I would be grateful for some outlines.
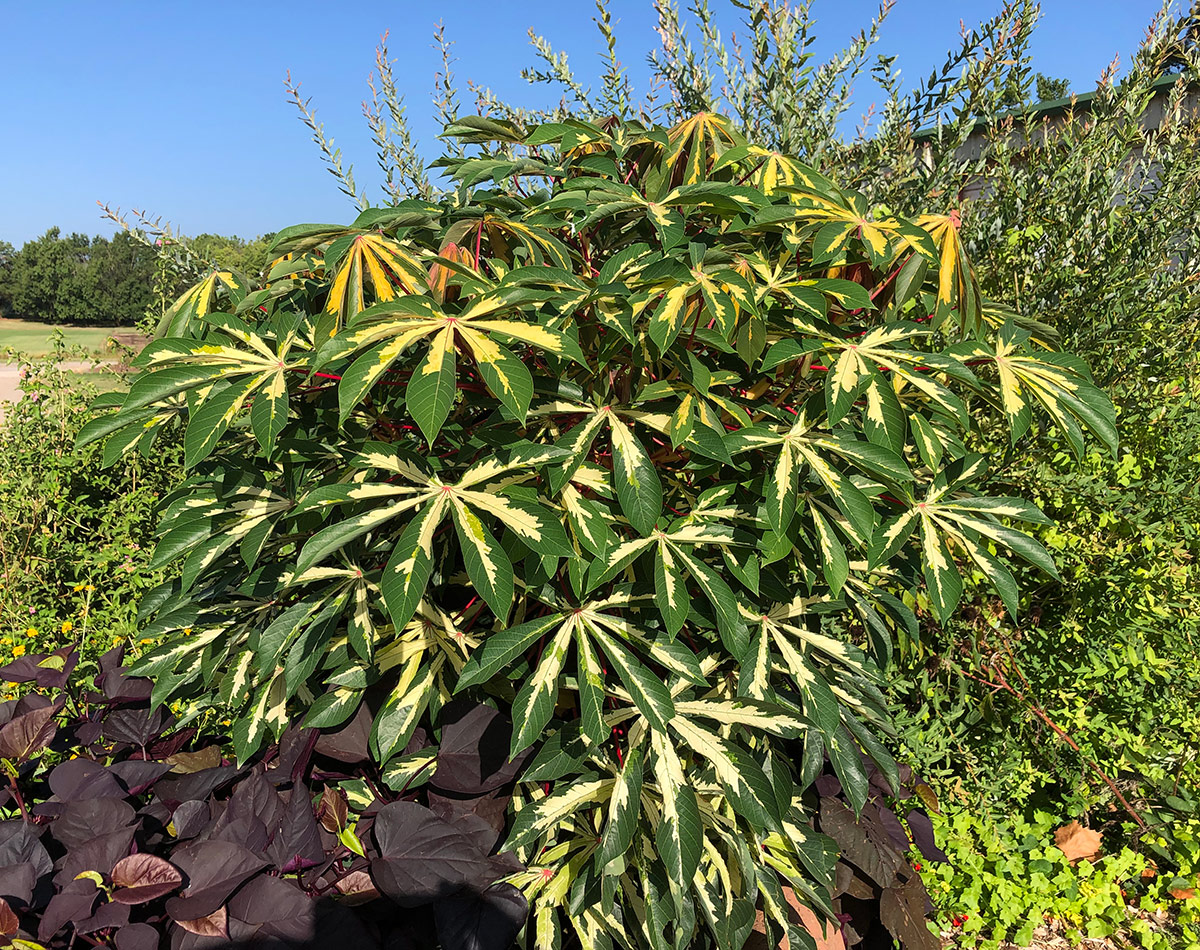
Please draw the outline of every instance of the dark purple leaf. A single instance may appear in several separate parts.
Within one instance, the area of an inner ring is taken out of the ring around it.
[[[188,839],[198,836],[209,824],[211,817],[209,805],[202,801],[192,800],[181,803],[174,811],[171,820],[174,826],[175,836],[180,839]]]
[[[874,793],[873,797],[880,798],[895,797],[897,792],[891,788],[890,782],[879,768],[868,759],[864,759],[864,765],[867,771],[869,785]]]
[[[0,822],[0,867],[28,864],[32,867],[39,878],[50,873],[53,869],[53,864],[48,853],[40,840],[42,830],[20,819],[12,819]]]
[[[180,871],[173,865],[164,859],[148,853],[138,853],[126,857],[117,863],[111,874],[112,883],[116,889],[111,896],[113,900],[126,904],[140,904],[163,896],[177,889],[183,881]]]
[[[467,881],[477,878],[483,865],[487,863],[486,855],[465,835],[424,807],[412,802],[395,802],[384,806],[375,817],[374,832],[381,856],[371,862],[371,874],[377,886],[385,895],[404,907],[416,907],[447,897],[459,890]]]
[[[100,660],[100,672],[95,678],[96,687],[102,690],[109,700],[126,702],[148,700],[152,694],[153,684],[152,680],[142,677],[130,677],[123,668],[124,650],[123,646],[118,646],[104,654]]]
[[[99,836],[127,828],[134,823],[136,816],[134,809],[121,798],[109,797],[77,800],[66,803],[59,817],[51,826],[51,834],[68,849],[77,848]]]
[[[924,857],[928,860],[934,862],[948,863],[950,859],[946,853],[938,846],[931,820],[923,810],[915,809],[906,814],[906,820],[912,835],[913,840]]]
[[[18,762],[24,762],[50,743],[56,732],[55,718],[62,708],[65,701],[60,699],[56,702],[34,708],[27,712],[20,712],[0,728],[0,758],[6,758]],[[25,701],[24,697],[18,704],[18,710]]]
[[[238,771],[232,764],[203,770],[173,779],[164,778],[158,781],[153,788],[154,796],[171,808],[189,800],[203,800],[236,777]]]
[[[511,946],[528,915],[528,904],[521,892],[511,885],[502,882],[479,892],[469,888],[436,903],[434,909],[438,937],[442,950],[506,950]]]
[[[941,950],[941,941],[927,926],[925,917],[928,895],[919,875],[914,874],[901,886],[884,888],[880,904],[880,918],[883,924],[906,950]]]
[[[89,721],[77,723],[74,728],[74,737],[77,744],[85,748],[89,748],[101,741],[101,721]]]
[[[436,769],[430,780],[432,785],[449,792],[476,795],[495,790],[514,781],[526,757],[523,753],[515,762],[508,759],[507,752],[511,744],[511,721],[489,706],[457,699],[445,707],[441,713],[442,739],[438,752]]]
[[[259,819],[251,815],[244,815],[219,824],[215,823],[206,836],[207,840],[232,842],[243,846],[257,853],[265,853],[270,840],[269,830]]]
[[[198,841],[177,849],[172,855],[172,863],[186,875],[189,884],[181,895],[170,899],[166,905],[167,914],[180,923],[207,917],[215,912],[238,886],[250,877],[267,866],[267,861],[245,847],[227,841]]]
[[[302,728],[296,725],[289,725],[278,741],[278,756],[266,774],[269,781],[276,785],[300,781],[307,769],[308,763],[320,735],[317,730]]]
[[[866,805],[868,811],[874,809],[874,813],[878,819],[880,824],[886,831],[895,847],[901,851],[907,851],[909,844],[909,838],[899,819],[891,809],[882,804]]]
[[[286,874],[319,864],[324,859],[324,851],[307,786],[298,783],[292,790],[288,805],[282,809],[271,832],[271,841],[266,853],[278,869]]]
[[[50,799],[32,806],[28,811],[34,816],[38,818],[56,818],[61,815],[65,807],[65,803],[54,799]]]
[[[49,777],[49,785],[52,792],[63,802],[79,799],[112,798],[121,798],[127,794],[127,789],[108,768],[95,761],[85,758],[75,758],[62,763],[53,769]]]
[[[194,739],[198,732],[197,728],[189,726],[166,735],[161,736],[146,746],[146,758],[157,760],[165,760],[178,754]]]
[[[498,790],[489,794],[471,797],[444,795],[430,789],[427,796],[430,810],[439,817],[452,824],[473,840],[483,853],[490,854],[504,830],[507,809],[511,799],[511,792]]]
[[[820,830],[836,840],[844,858],[852,862],[881,887],[887,887],[895,883],[897,872],[907,864],[904,855],[893,844],[886,830],[877,819],[866,812],[859,818],[840,800],[823,797],[820,801]]]
[[[336,732],[322,733],[313,749],[318,753],[345,764],[355,764],[368,760],[370,756],[368,743],[373,717],[365,704],[360,706],[354,718],[345,726]]]
[[[71,645],[59,649],[50,654],[37,654],[21,657],[0,668],[0,680],[15,683],[35,682],[43,688],[60,689],[68,680],[78,661],[78,654]]]
[[[141,829],[148,843],[152,836],[158,841],[162,841],[171,836],[168,828],[172,815],[171,809],[160,802],[152,801],[136,812],[141,822]]]
[[[111,764],[109,769],[125,786],[129,795],[141,795],[146,791],[160,778],[171,770],[171,766],[165,763],[134,759],[130,759]]]
[[[123,927],[116,932],[114,940],[116,950],[159,950],[159,931],[146,923],[135,923]]]
[[[37,876],[33,864],[25,863],[0,868],[0,898],[26,906],[31,903]]]
[[[228,804],[226,815],[232,818],[244,816],[252,816],[258,819],[269,829],[277,822],[285,806],[275,786],[266,780],[263,768],[258,765],[245,776],[234,788]]]
[[[280,878],[263,875],[253,879],[235,894],[228,904],[230,916],[251,926],[257,939],[272,938],[297,946],[305,946],[315,936],[315,905],[312,899],[292,884]]]
[[[72,848],[61,861],[61,867],[55,875],[55,883],[65,886],[83,871],[112,867],[122,858],[129,854],[133,842],[134,828],[126,828],[99,835],[80,846]]]
[[[101,732],[103,737],[116,742],[125,742],[140,748],[145,747],[169,728],[174,719],[164,708],[160,707],[154,710],[133,708],[121,709],[108,715],[103,722]]]
[[[83,934],[122,927],[129,923],[130,909],[128,905],[120,903],[109,902],[101,904],[90,918],[77,922],[76,926],[79,933]]]
[[[101,894],[94,881],[89,878],[71,880],[61,891],[52,898],[43,913],[38,930],[38,940],[44,943],[69,922],[79,922],[90,918]]]

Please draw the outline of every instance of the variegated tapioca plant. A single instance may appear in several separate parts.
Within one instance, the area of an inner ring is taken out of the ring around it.
[[[1079,360],[1047,349],[1014,313],[981,299],[953,219],[932,214],[914,222],[883,216],[800,162],[742,141],[723,118],[703,113],[668,129],[619,121],[568,121],[526,129],[492,118],[463,119],[449,129],[467,152],[438,162],[455,186],[443,197],[365,211],[351,226],[301,225],[279,232],[266,279],[216,273],[182,297],[137,362],[141,373],[81,437],[106,440],[110,456],[151,449],[164,428],[182,425],[190,477],[165,503],[156,565],[182,558],[181,577],[142,605],[150,628],[168,639],[140,659],[135,672],[156,678],[155,698],[223,709],[241,759],[294,719],[326,728],[370,710],[370,742],[385,781],[401,790],[437,755],[410,742],[419,724],[436,736],[440,712],[456,693],[487,700],[512,717],[511,755],[538,748],[513,799],[506,840],[530,869],[513,877],[531,902],[530,945],[556,948],[573,933],[585,947],[741,947],[759,909],[775,937],[788,930],[784,887],[828,911],[829,841],[814,832],[805,795],[827,758],[855,808],[868,796],[864,755],[893,778],[896,768],[877,735],[889,717],[879,685],[895,635],[915,635],[920,613],[946,619],[970,576],[991,584],[1012,613],[1021,606],[1011,554],[1053,575],[1052,559],[1020,526],[1045,520],[1028,501],[985,494],[987,459],[972,451],[980,423],[1007,422],[1014,439],[1051,424],[1081,449],[1085,430],[1115,446],[1114,412]]]

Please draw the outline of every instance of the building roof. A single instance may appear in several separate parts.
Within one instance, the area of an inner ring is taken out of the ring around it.
[[[1071,110],[1089,110],[1098,93],[1094,90],[1057,99],[1041,101],[1003,112],[995,116],[998,120],[1028,116],[1036,116],[1049,117],[1065,113]],[[1181,74],[1164,74],[1153,81],[1150,88],[1156,93],[1174,86],[1179,80]],[[913,136],[914,140],[922,141],[936,137],[939,131],[938,125],[916,131]],[[972,131],[988,127],[992,122],[985,118],[977,118],[972,124]]]

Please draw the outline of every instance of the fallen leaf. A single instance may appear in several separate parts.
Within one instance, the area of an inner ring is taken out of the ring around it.
[[[1101,838],[1100,832],[1082,827],[1077,820],[1055,830],[1055,844],[1064,854],[1072,864],[1085,859],[1093,862],[1099,855]]]

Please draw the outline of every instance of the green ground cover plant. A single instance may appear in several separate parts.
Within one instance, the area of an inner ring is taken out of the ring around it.
[[[1173,853],[1185,857],[1181,875],[1156,875],[1146,855],[1123,845],[1094,860],[1070,860],[1052,841],[1062,819],[1058,812],[1034,809],[1027,820],[1023,815],[981,816],[976,807],[955,808],[944,817],[934,816],[935,835],[948,854],[947,862],[922,864],[922,875],[939,910],[938,925],[959,944],[992,949],[1011,942],[1019,946],[1035,945],[1039,939],[1062,937],[1074,945],[1116,937],[1145,950],[1166,950],[1195,946],[1200,939],[1195,910],[1173,896],[1195,885],[1195,821],[1175,829]]]
[[[20,376],[20,400],[6,406],[0,426],[0,602],[0,658],[15,658],[68,645],[85,633],[83,656],[86,668],[117,641],[138,653],[143,648],[136,617],[138,599],[162,581],[164,574],[145,570],[154,544],[154,510],[162,495],[178,482],[180,451],[164,441],[153,458],[106,459],[98,447],[76,451],[73,442],[89,416],[88,406],[98,391],[89,376],[65,371],[61,363],[86,359],[87,353],[69,344],[67,333],[52,334],[52,350],[43,357],[15,357]]]

